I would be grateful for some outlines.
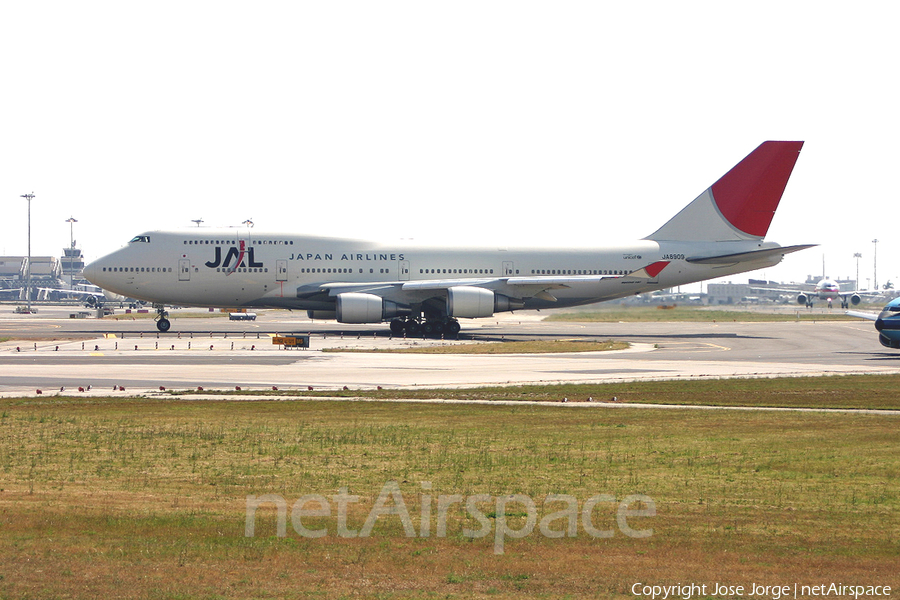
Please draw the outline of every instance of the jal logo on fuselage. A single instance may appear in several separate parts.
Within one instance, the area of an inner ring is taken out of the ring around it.
[[[252,268],[260,268],[264,266],[262,262],[256,262],[254,256],[254,247],[245,248],[245,242],[241,241],[239,247],[229,246],[223,261],[222,254],[223,247],[219,246],[215,246],[215,255],[213,260],[204,263],[207,267],[212,268],[222,267],[226,269],[231,268],[237,268],[246,266]],[[245,256],[249,264],[244,264]]]

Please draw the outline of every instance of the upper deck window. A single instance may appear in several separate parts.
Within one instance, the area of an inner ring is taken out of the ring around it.
[[[150,241],[150,237],[145,235],[135,236],[129,243],[134,243],[138,242],[149,243]]]

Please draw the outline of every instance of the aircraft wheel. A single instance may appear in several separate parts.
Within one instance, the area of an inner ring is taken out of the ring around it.
[[[408,335],[415,335],[419,333],[420,329],[420,324],[414,320],[410,320],[406,322],[406,331]]]
[[[157,321],[157,327],[160,332],[168,332],[171,326],[171,324],[169,320],[165,318],[162,318]]]
[[[461,328],[457,320],[451,320],[447,322],[445,328],[445,332],[450,335],[454,336],[458,334]]]
[[[406,328],[405,322],[399,319],[395,319],[390,322],[390,329],[393,335],[401,335]]]

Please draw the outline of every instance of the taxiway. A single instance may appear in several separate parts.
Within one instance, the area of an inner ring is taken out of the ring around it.
[[[0,393],[7,396],[82,387],[105,393],[122,386],[129,394],[143,390],[204,388],[209,389],[314,387],[318,389],[354,388],[463,387],[505,384],[577,382],[613,382],[629,380],[791,376],[872,373],[900,373],[900,353],[888,352],[878,344],[872,325],[866,321],[749,323],[741,322],[697,323],[550,323],[539,320],[543,315],[525,313],[467,322],[457,341],[393,338],[384,326],[354,326],[314,322],[280,311],[264,312],[253,322],[232,322],[225,318],[178,318],[170,334],[155,333],[152,321],[120,315],[117,319],[69,319],[64,310],[47,309],[36,315],[15,315],[5,310],[0,317],[0,338],[11,338],[0,345]],[[415,346],[520,339],[622,340],[633,344],[627,351],[531,355],[448,355],[371,352],[324,352],[328,349],[378,350]],[[287,349],[272,344],[272,334],[307,333],[312,337],[309,350]]]

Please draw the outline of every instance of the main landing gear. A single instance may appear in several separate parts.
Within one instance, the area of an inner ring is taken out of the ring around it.
[[[457,320],[452,318],[428,319],[423,320],[415,318],[397,318],[390,321],[390,327],[392,334],[399,336],[405,334],[408,336],[416,336],[421,335],[438,337],[442,335],[452,336],[456,336],[459,332],[461,328]]]
[[[165,309],[164,305],[157,304],[153,306],[157,312],[156,325],[158,330],[164,333],[169,331],[171,324],[168,318],[168,313]]]

